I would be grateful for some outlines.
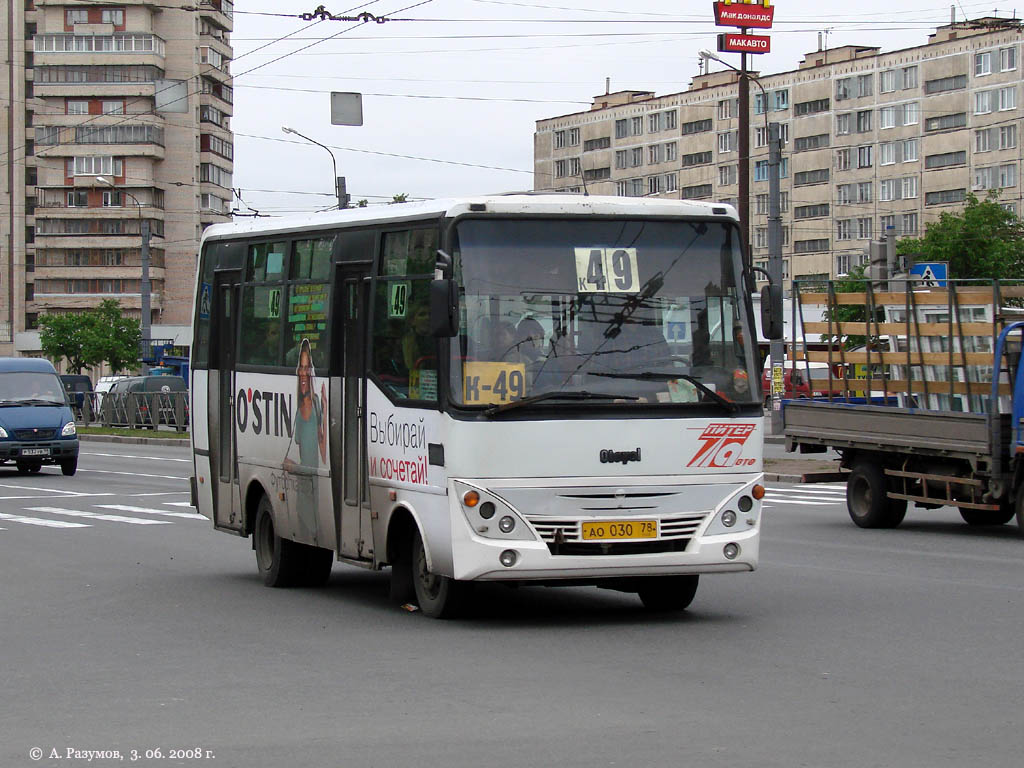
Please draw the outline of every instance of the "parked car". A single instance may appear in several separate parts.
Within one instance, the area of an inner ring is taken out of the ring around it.
[[[96,408],[98,412],[102,406],[103,396],[110,391],[115,382],[130,377],[126,375],[113,375],[111,376],[104,376],[99,379],[95,386],[94,391],[96,394]]]
[[[143,376],[127,377],[114,382],[108,394],[118,396],[126,408],[124,412],[124,423],[128,423],[127,410],[134,404],[127,396],[132,394],[146,396],[134,398],[138,408],[137,418],[142,424],[153,428],[162,423],[175,423],[173,398],[160,398],[161,395],[188,391],[184,379],[178,376],[162,375]],[[154,420],[154,412],[158,412]]]
[[[71,403],[76,409],[82,409],[85,396],[93,391],[93,386],[91,381],[88,376],[77,374],[62,374],[60,379]]]
[[[79,445],[73,414],[63,385],[51,363],[45,359],[27,358],[0,358],[0,463],[14,462],[20,472],[38,472],[44,464],[58,464],[64,475],[74,475],[77,468]]]

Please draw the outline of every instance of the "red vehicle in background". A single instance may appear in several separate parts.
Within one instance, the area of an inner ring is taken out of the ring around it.
[[[831,389],[830,385],[830,365],[825,362],[810,362],[799,360],[786,359],[784,365],[783,398],[798,398],[827,397],[830,392],[834,396],[842,396],[843,392],[842,381],[842,366],[836,365],[831,366]],[[771,392],[771,364],[770,359],[765,362],[762,379],[762,389],[767,403]]]

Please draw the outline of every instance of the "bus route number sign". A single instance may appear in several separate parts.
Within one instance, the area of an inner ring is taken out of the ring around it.
[[[465,362],[463,396],[465,404],[483,404],[490,405],[506,403],[524,397],[526,389],[525,365],[520,363],[482,362]]]
[[[637,262],[637,249],[632,248],[575,247],[575,255],[578,293],[635,293],[639,291],[639,282]]]

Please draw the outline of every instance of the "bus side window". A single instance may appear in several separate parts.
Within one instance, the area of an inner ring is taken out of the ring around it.
[[[286,242],[256,244],[250,247],[246,267],[246,282],[243,287],[240,316],[241,338],[238,353],[238,363],[254,365],[280,365],[282,345],[282,310],[284,287],[282,283],[287,246]]]

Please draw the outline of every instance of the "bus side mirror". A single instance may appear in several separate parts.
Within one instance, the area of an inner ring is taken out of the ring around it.
[[[430,329],[432,336],[440,338],[449,338],[455,336],[458,331],[458,307],[456,283],[452,278],[432,279],[430,286]]]
[[[782,290],[780,286],[770,284],[762,287],[760,303],[762,331],[767,339],[772,340],[782,339],[784,334],[783,325],[782,298]]]

